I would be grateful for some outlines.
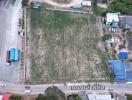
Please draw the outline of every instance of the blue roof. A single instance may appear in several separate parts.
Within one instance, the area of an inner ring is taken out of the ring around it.
[[[125,81],[130,82],[132,82],[132,62],[126,62],[119,60],[110,60],[111,65],[112,64],[111,68],[112,66],[112,70],[115,76],[116,81],[119,82],[127,82]]]
[[[126,58],[124,59],[128,58],[128,53],[126,52],[119,52],[119,58]]]
[[[119,60],[110,60],[110,62],[112,65],[112,70],[115,76],[116,81],[120,82],[121,81],[125,81],[126,79],[125,67],[125,63]]]

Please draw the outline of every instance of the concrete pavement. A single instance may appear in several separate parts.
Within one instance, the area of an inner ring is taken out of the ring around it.
[[[4,7],[1,7],[0,10],[0,80],[4,81],[13,82],[19,82],[19,67],[20,63],[12,63],[11,66],[7,66],[6,63],[6,51],[13,47],[18,48],[20,48],[20,44],[21,38],[22,37],[18,36],[18,24],[19,12],[21,5],[20,7],[21,3],[20,5],[21,1],[20,3],[21,0],[17,0],[17,1],[14,7],[10,6],[8,8]],[[5,4],[9,4],[7,3],[10,1],[8,0],[7,0],[8,2]]]

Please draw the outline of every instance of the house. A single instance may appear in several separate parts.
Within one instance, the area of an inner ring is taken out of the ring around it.
[[[111,24],[114,24],[114,26],[118,27],[119,23],[119,14],[117,13],[107,13],[106,16],[106,25],[111,26]]]
[[[0,95],[0,100],[9,100],[10,94],[4,93],[6,94]]]
[[[106,16],[106,23],[105,23],[108,28],[109,31],[114,32],[119,31],[117,30],[119,26],[119,14],[117,13],[107,13]]]
[[[98,94],[94,93],[92,94],[87,94],[89,99],[87,100],[114,100],[116,99],[112,98],[111,94]]]
[[[83,7],[84,6],[91,7],[92,5],[91,1],[88,0],[87,2],[86,0],[81,3]]]
[[[72,6],[71,7],[71,8],[79,10],[82,9],[82,5],[81,4],[77,4]]]
[[[115,80],[118,82],[128,82],[126,83],[132,82],[132,62],[123,61],[119,60],[110,60],[109,62],[111,65],[111,69],[115,76]]]

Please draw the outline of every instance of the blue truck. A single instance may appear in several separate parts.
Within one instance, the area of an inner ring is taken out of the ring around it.
[[[11,48],[10,51],[10,62],[19,61],[20,57],[20,50],[16,48]]]
[[[19,49],[15,49],[15,56],[14,60],[17,61],[19,61],[20,57],[20,50]]]
[[[15,48],[11,48],[10,51],[10,62],[13,62],[15,57]]]

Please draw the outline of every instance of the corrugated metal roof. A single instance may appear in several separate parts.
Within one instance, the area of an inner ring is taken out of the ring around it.
[[[119,22],[119,18],[118,13],[108,13],[107,12],[106,17],[107,22],[105,23],[110,23],[108,22],[112,23],[114,21],[115,22]]]
[[[128,27],[128,28],[132,28],[132,16],[125,16],[125,20]]]
[[[125,63],[119,60],[110,60],[110,61],[112,65],[112,70],[115,76],[116,81],[120,82],[121,81],[125,81],[126,79],[125,67]]]
[[[82,4],[84,6],[91,6],[92,5],[91,1],[83,1]]]
[[[119,52],[119,58],[126,58],[124,59],[128,58],[128,53],[126,52]]]

